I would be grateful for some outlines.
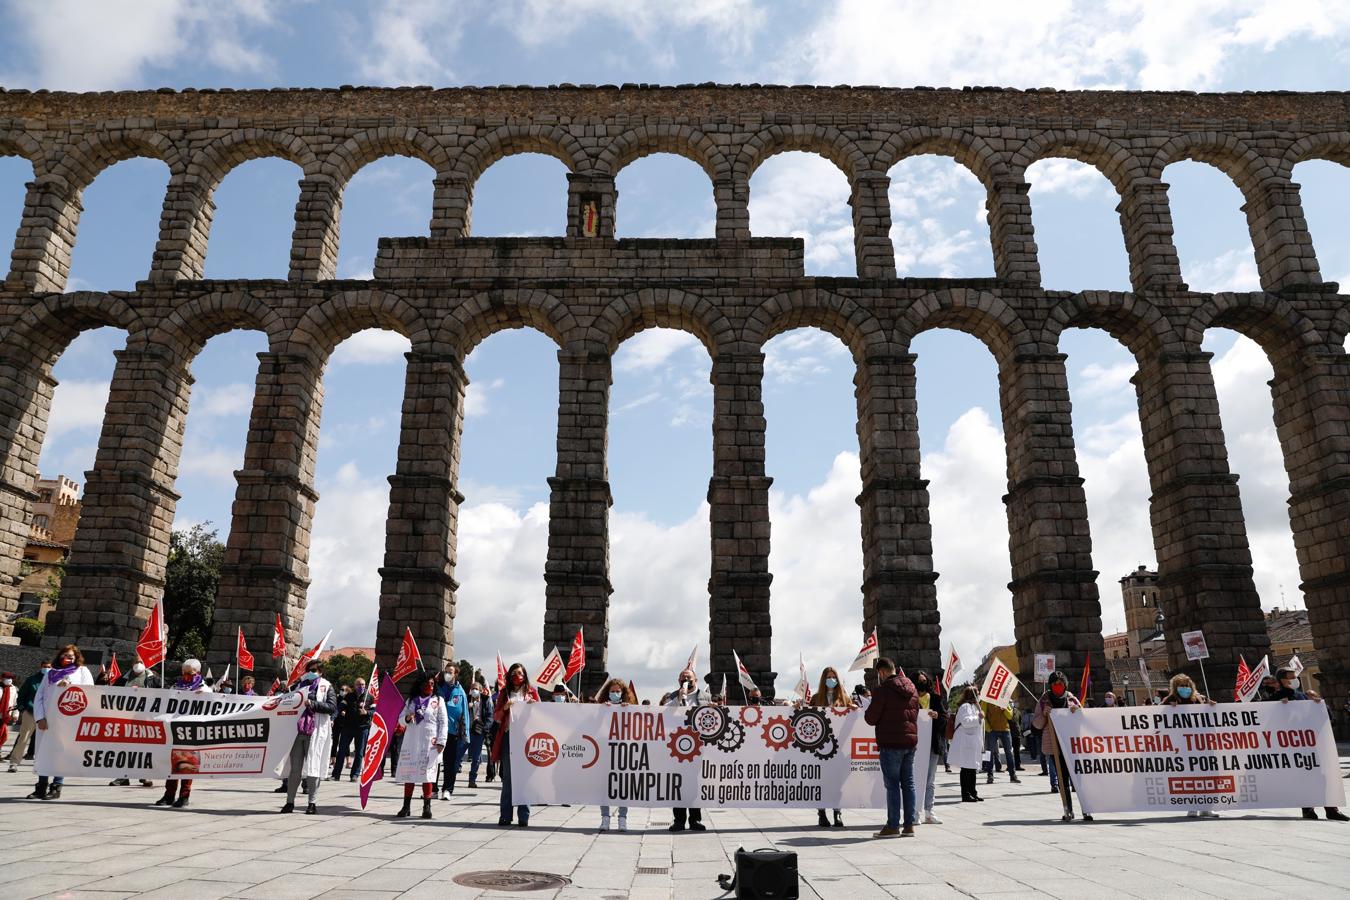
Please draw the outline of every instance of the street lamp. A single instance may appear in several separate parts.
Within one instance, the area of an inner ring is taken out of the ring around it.
[[[1129,675],[1127,674],[1122,676],[1126,705],[1134,706],[1134,701],[1129,686]]]

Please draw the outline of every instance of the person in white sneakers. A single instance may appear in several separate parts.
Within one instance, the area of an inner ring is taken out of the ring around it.
[[[637,699],[626,682],[619,678],[612,678],[603,686],[595,701],[613,706],[637,705]],[[601,833],[609,831],[611,823],[611,807],[603,804],[600,808],[601,819],[598,829]],[[623,832],[628,830],[627,821],[628,807],[617,807],[617,830]]]
[[[941,743],[944,738],[948,714],[945,697],[940,693],[940,688],[925,670],[919,670],[913,678],[922,715],[926,713],[932,720],[929,761],[926,771],[925,789],[922,795],[923,805],[923,824],[942,824],[934,813],[935,785],[936,770],[941,752]]]

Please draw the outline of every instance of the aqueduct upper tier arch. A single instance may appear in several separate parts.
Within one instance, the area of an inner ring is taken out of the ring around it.
[[[390,663],[403,623],[412,623],[429,658],[453,652],[458,469],[467,351],[499,328],[538,327],[560,346],[558,461],[552,489],[544,644],[566,644],[576,626],[607,636],[609,599],[606,426],[612,350],[625,333],[655,324],[690,330],[710,349],[715,397],[710,626],[713,670],[729,671],[734,647],[758,676],[770,670],[768,473],[764,470],[763,342],[781,328],[815,324],[841,337],[855,355],[861,464],[861,626],[879,628],[883,650],[907,665],[938,665],[940,648],[926,485],[920,471],[911,338],[932,326],[963,328],[986,342],[997,358],[1007,447],[1010,577],[1020,658],[1053,650],[1066,669],[1104,671],[1099,600],[1059,336],[1065,326],[1100,325],[1131,347],[1152,488],[1151,511],[1173,667],[1185,667],[1179,632],[1205,625],[1219,678],[1267,641],[1235,479],[1227,467],[1209,358],[1197,344],[1206,326],[1222,322],[1254,336],[1277,363],[1272,395],[1291,486],[1290,515],[1327,691],[1341,697],[1350,689],[1350,373],[1344,347],[1348,299],[1321,279],[1291,169],[1304,158],[1350,159],[1350,105],[1345,94],[1223,94],[715,86],[561,86],[550,88],[203,90],[78,94],[0,90],[0,154],[25,156],[35,167],[0,304],[0,639],[9,633],[57,355],[79,330],[109,323],[128,330],[61,600],[48,634],[97,642],[131,634],[161,592],[192,357],[209,335],[240,326],[267,333],[218,602],[215,650],[226,656],[237,624],[260,647],[280,611],[297,639],[303,618],[324,360],[341,336],[376,323],[412,340],[397,469],[392,477],[377,653]],[[895,271],[885,173],[906,155],[946,153],[976,172],[985,186],[996,277],[977,280],[910,279]],[[1069,156],[1097,166],[1115,185],[1133,285],[1130,294],[1042,290],[1024,170],[1038,158]],[[134,292],[64,294],[84,188],[107,165],[138,154],[163,159],[172,169],[153,260]],[[838,165],[850,181],[858,277],[806,278],[799,240],[749,237],[749,176],[762,160],[782,150],[814,151]],[[240,161],[274,154],[303,169],[288,281],[201,281],[216,184]],[[1215,163],[1242,189],[1262,293],[1209,295],[1192,292],[1181,280],[1162,168],[1180,157]],[[421,158],[436,170],[430,237],[382,240],[373,282],[334,281],[343,187],[362,164],[393,153]],[[715,240],[614,240],[615,176],[627,162],[654,151],[691,157],[714,183]],[[468,237],[475,180],[495,159],[517,152],[548,152],[568,166],[568,233],[560,238],[478,239]],[[587,674],[599,679],[607,667],[605,643],[592,640]]]

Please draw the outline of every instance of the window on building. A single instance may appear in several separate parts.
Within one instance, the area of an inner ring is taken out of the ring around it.
[[[45,529],[49,527],[49,518],[45,515],[36,515],[34,518],[34,525],[39,528]]]
[[[18,605],[18,617],[23,618],[36,618],[40,609],[40,600],[36,594],[25,592],[20,595]]]

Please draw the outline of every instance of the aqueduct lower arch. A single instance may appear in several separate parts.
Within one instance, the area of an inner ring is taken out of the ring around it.
[[[544,644],[565,644],[576,626],[607,636],[609,598],[605,440],[612,351],[623,335],[650,324],[691,330],[710,348],[715,396],[710,613],[713,670],[730,671],[733,646],[760,677],[770,669],[768,485],[761,392],[764,341],[786,326],[817,325],[842,337],[855,356],[861,461],[862,628],[879,627],[883,651],[910,665],[937,665],[940,652],[926,485],[920,472],[911,338],[941,324],[984,339],[998,360],[1007,453],[1011,581],[1019,656],[1054,650],[1067,669],[1104,671],[1099,600],[1059,336],[1065,326],[1099,325],[1126,342],[1138,360],[1137,386],[1152,488],[1152,517],[1172,666],[1185,667],[1179,632],[1205,626],[1219,679],[1267,642],[1234,476],[1228,471],[1208,355],[1198,345],[1206,326],[1224,322],[1257,338],[1275,362],[1275,415],[1291,483],[1290,514],[1326,690],[1341,697],[1350,689],[1350,369],[1343,346],[1350,315],[1336,285],[1322,282],[1290,171],[1303,158],[1347,158],[1350,118],[1343,94],[1196,94],[846,88],[570,86],[541,89],[369,89],[72,94],[0,90],[0,152],[28,157],[35,169],[0,306],[0,638],[8,637],[57,355],[80,329],[111,323],[128,330],[60,606],[49,625],[51,638],[114,639],[133,633],[161,591],[192,356],[212,333],[247,326],[267,333],[217,605],[216,651],[226,656],[237,624],[260,647],[280,611],[297,641],[303,618],[323,364],[341,337],[375,323],[411,338],[397,470],[392,477],[377,654],[390,663],[402,624],[411,621],[429,658],[453,652],[458,465],[468,350],[499,328],[536,326],[559,343],[558,463],[551,491]],[[931,151],[956,156],[986,182],[996,278],[976,280],[901,279],[895,271],[885,173],[896,160]],[[1132,293],[1043,291],[1023,171],[1046,155],[1080,158],[1108,173],[1121,195],[1121,228],[1131,262]],[[137,154],[163,158],[173,170],[148,278],[124,294],[63,293],[84,185],[111,163]],[[858,278],[804,278],[800,241],[748,236],[748,177],[759,160],[787,148],[820,152],[850,176]],[[201,281],[215,185],[234,162],[281,154],[303,166],[288,281]],[[1212,161],[1240,182],[1264,292],[1211,295],[1190,292],[1180,278],[1165,185],[1154,174],[1180,155]],[[363,162],[393,153],[419,157],[436,167],[431,237],[383,240],[372,282],[333,281],[343,187]],[[643,153],[676,151],[697,159],[714,183],[716,240],[614,241],[615,171]],[[511,240],[468,238],[474,180],[493,159],[526,150],[551,153],[570,167],[567,237]],[[593,641],[587,671],[597,679],[606,669],[606,646]]]

